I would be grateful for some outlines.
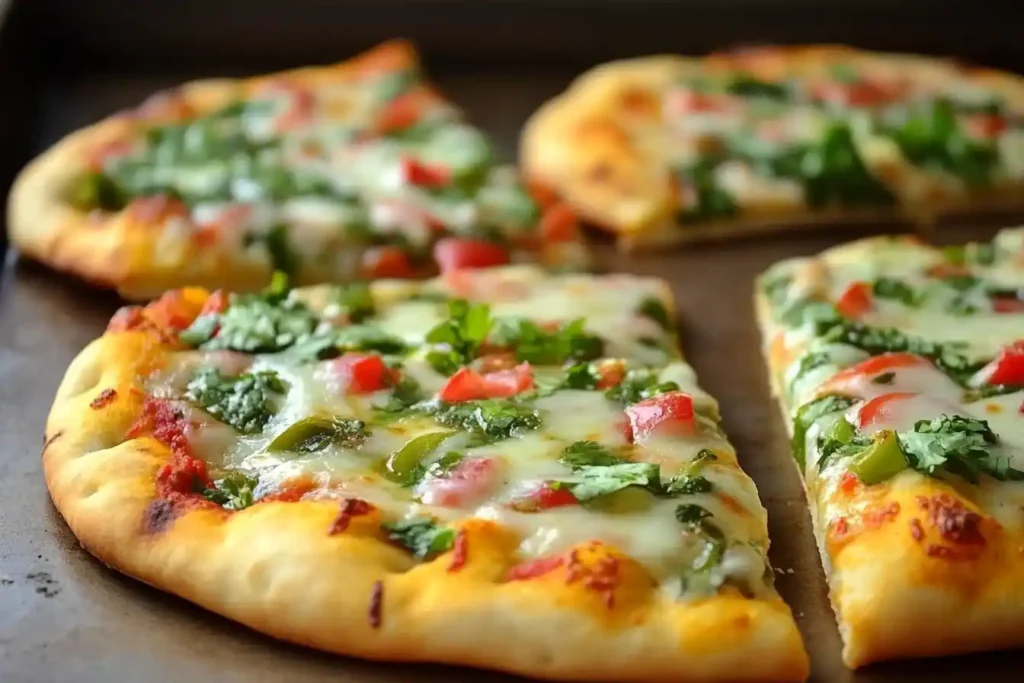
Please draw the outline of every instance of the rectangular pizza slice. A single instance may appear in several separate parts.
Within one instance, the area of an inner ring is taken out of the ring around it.
[[[239,80],[211,80],[188,83],[66,137],[23,170],[11,193],[8,222],[12,240],[25,254],[118,290],[128,298],[152,298],[169,289],[192,284],[258,292],[276,268],[305,283],[380,277],[424,277],[445,269],[533,261],[556,267],[580,265],[586,259],[572,212],[522,183],[515,170],[497,162],[493,143],[428,81],[410,44],[394,41],[335,65],[307,68]]]
[[[842,637],[845,663],[855,667],[877,660],[1002,648],[1024,645],[1024,282],[1024,229],[1003,230],[993,241],[943,249],[926,246],[909,237],[872,238],[833,248],[818,256],[783,261],[764,273],[757,285],[756,302],[772,384],[792,436],[792,452],[804,483]]]
[[[611,681],[798,681],[807,676],[807,660],[792,615],[772,586],[765,510],[721,428],[716,401],[698,386],[693,370],[679,354],[668,287],[659,280],[623,275],[548,275],[532,265],[460,272],[428,282],[379,281],[366,286],[331,286],[240,295],[194,289],[172,292],[144,308],[125,308],[69,368],[48,422],[45,470],[53,500],[85,547],[115,568],[276,637],[340,653],[377,659],[467,664],[555,680]]]

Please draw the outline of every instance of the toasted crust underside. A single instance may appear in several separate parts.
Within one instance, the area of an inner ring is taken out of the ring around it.
[[[171,453],[149,436],[126,441],[124,435],[140,414],[138,379],[162,364],[167,349],[141,333],[115,333],[91,343],[69,367],[48,420],[43,469],[53,501],[83,545],[99,559],[118,570],[272,636],[333,652],[379,660],[428,661],[480,666],[554,680],[681,681],[789,681],[805,679],[809,666],[789,610],[779,599],[753,600],[724,596],[692,603],[676,602],[661,594],[641,567],[624,556],[619,563],[622,580],[610,607],[603,596],[555,572],[527,581],[502,580],[515,563],[516,539],[492,522],[471,519],[461,525],[467,552],[465,565],[453,572],[450,552],[424,564],[382,539],[375,514],[354,519],[345,533],[327,533],[340,510],[338,501],[267,502],[236,513],[202,508],[168,519],[154,504],[156,475]],[[114,400],[98,409],[89,404],[109,388],[116,392]],[[370,608],[375,591],[380,596],[379,612]]]
[[[107,144],[134,137],[142,124],[175,118],[165,94],[157,94],[137,113],[119,113],[67,136],[22,169],[11,190],[7,210],[7,222],[10,239],[25,255],[104,287],[115,288],[128,299],[150,299],[171,288],[192,285],[243,291],[258,289],[268,282],[273,269],[269,258],[242,258],[240,252],[222,244],[200,245],[168,229],[163,222],[144,221],[124,210],[115,214],[83,212],[74,208],[67,200],[72,182],[88,169],[89,153]],[[314,85],[371,70],[400,69],[415,66],[419,60],[411,44],[394,40],[336,65],[303,68],[281,73],[238,80],[216,79],[197,81],[180,86],[171,93],[171,99],[182,102],[192,114],[201,115],[220,108],[275,79],[286,78]],[[326,280],[332,274],[304,268],[300,281],[307,283]]]
[[[820,225],[822,229],[845,225],[879,226],[905,223],[927,230],[938,216],[1024,208],[1020,182],[1009,182],[988,192],[966,195],[904,168],[879,168],[902,200],[903,208],[864,210],[811,210],[798,203],[775,204],[748,203],[739,215],[727,219],[684,225],[677,221],[677,203],[663,149],[666,143],[653,131],[650,140],[639,140],[628,119],[645,114],[643,106],[652,107],[659,88],[687,73],[742,68],[764,78],[838,58],[856,61],[866,69],[880,71],[904,67],[923,79],[946,80],[955,72],[1001,93],[1013,106],[1024,107],[1024,78],[995,70],[963,69],[946,60],[897,54],[869,53],[834,45],[797,47],[768,47],[763,49],[712,55],[703,59],[663,56],[633,59],[601,65],[579,76],[563,93],[544,104],[526,123],[520,141],[520,161],[526,176],[561,193],[585,220],[595,227],[616,234],[624,250],[727,239],[737,236]]]
[[[962,498],[951,486],[916,473],[905,473],[874,490],[869,502],[880,507],[895,503],[899,513],[889,522],[875,529],[863,531],[836,550],[828,550],[825,520],[829,518],[827,504],[820,506],[808,495],[813,529],[830,589],[830,597],[844,643],[843,662],[854,668],[880,661],[905,658],[944,656],[1024,646],[1024,536],[999,526],[980,509],[970,508],[985,517],[987,542],[982,552],[969,558],[952,559],[928,556],[926,543],[915,542],[910,531],[911,519],[925,517],[918,500],[944,494]],[[792,434],[791,408],[782,395],[781,378],[793,356],[773,346],[768,336],[774,325],[767,299],[758,291],[753,298],[759,327],[765,337],[762,348],[773,392],[788,432]],[[892,238],[870,237],[835,247],[806,262],[794,278],[812,280],[826,279],[829,267],[845,262],[870,260],[878,245]],[[797,472],[807,492],[803,472]]]

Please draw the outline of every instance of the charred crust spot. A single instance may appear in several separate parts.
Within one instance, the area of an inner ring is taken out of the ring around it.
[[[910,534],[915,542],[920,542],[924,536],[924,532],[920,520],[916,518],[909,519]]]
[[[608,609],[614,608],[614,591],[620,580],[618,559],[611,557],[603,557],[590,564],[584,563],[580,558],[577,550],[573,550],[570,554],[567,569],[566,585],[580,581],[585,588],[601,594]]]
[[[382,581],[379,580],[374,583],[368,610],[368,617],[371,628],[376,629],[380,628],[382,620],[383,594],[384,590]]]
[[[164,499],[160,499],[152,502],[148,507],[145,513],[144,524],[145,528],[148,533],[158,533],[163,531],[175,520],[178,515],[177,509],[171,501]]]
[[[468,540],[465,530],[460,530],[455,538],[453,546],[452,560],[447,569],[448,572],[455,572],[460,570],[465,566],[468,556]]]
[[[59,430],[47,438],[44,432],[44,439],[43,443],[42,452],[45,453],[52,444],[65,433],[63,430]]]
[[[361,499],[351,498],[353,499],[346,499],[341,505],[340,511],[329,528],[328,535],[335,535],[345,532],[349,526],[352,518],[369,514],[375,509],[373,505]]]
[[[946,542],[962,545],[984,545],[985,539],[980,527],[982,520],[981,515],[966,508],[961,501],[947,494],[940,494],[932,497],[928,508],[929,520]]]
[[[90,408],[97,410],[104,408],[116,399],[117,393],[115,389],[109,388],[100,392],[90,403]]]
[[[587,179],[592,182],[599,183],[609,180],[613,174],[613,170],[610,164],[604,163],[599,163],[590,168],[587,174]]]

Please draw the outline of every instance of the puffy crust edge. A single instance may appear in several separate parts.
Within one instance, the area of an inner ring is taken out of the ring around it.
[[[641,567],[622,557],[623,580],[610,610],[601,595],[566,582],[557,572],[530,581],[500,582],[514,561],[515,540],[493,523],[474,519],[461,524],[467,540],[468,560],[459,572],[449,572],[450,554],[420,565],[378,537],[378,520],[356,518],[345,534],[326,534],[339,510],[337,502],[261,503],[238,513],[204,509],[187,512],[155,530],[151,522],[157,472],[171,455],[164,446],[148,436],[123,441],[142,407],[137,380],[162,364],[168,350],[148,335],[133,332],[108,334],[93,342],[70,364],[48,419],[43,458],[45,476],[52,500],[84,547],[110,567],[274,637],[342,654],[380,660],[429,661],[480,666],[554,680],[705,681],[802,681],[808,673],[807,659],[790,612],[781,600],[749,600],[728,596],[692,603],[676,603],[652,588]],[[382,591],[379,628],[372,627],[368,612],[377,585]],[[110,404],[96,409],[89,404],[107,388],[118,392]]]
[[[1004,528],[953,487],[916,473],[906,473],[868,493],[864,489],[852,499],[881,509],[896,503],[896,515],[878,527],[865,530],[832,550],[828,544],[826,520],[834,517],[835,506],[815,502],[803,472],[793,463],[807,496],[813,527],[843,643],[843,661],[852,668],[890,659],[941,656],[1024,646],[1024,611],[1019,598],[1024,588],[1024,538]],[[914,541],[910,527],[912,518],[924,522],[918,499],[948,495],[981,516],[986,543],[982,551],[968,558],[948,559],[927,556],[928,539],[939,540],[925,521],[923,542]],[[754,302],[758,325],[763,337],[762,352],[772,388],[788,434],[792,435],[791,408],[781,391],[780,380],[792,356],[771,345],[774,327],[767,298],[756,288]],[[810,279],[825,278],[830,264],[869,258],[878,245],[893,238],[878,235],[842,244],[802,261],[801,268]]]
[[[70,183],[85,170],[88,151],[133,134],[140,117],[156,121],[175,114],[166,107],[166,96],[179,97],[198,114],[226,105],[234,97],[280,78],[297,79],[313,84],[370,70],[414,67],[419,61],[413,46],[404,40],[393,40],[334,65],[303,68],[245,79],[208,79],[186,83],[167,92],[154,94],[142,107],[152,110],[142,115],[125,111],[69,134],[28,164],[18,175],[12,187],[7,206],[7,224],[11,242],[30,257],[104,287],[117,289],[126,299],[149,299],[168,289],[186,284],[237,290],[256,290],[268,282],[272,269],[269,259],[250,261],[239,259],[235,251],[221,247],[160,243],[160,225],[135,220],[125,211],[114,214],[90,214],[77,210],[65,201]],[[303,273],[305,283],[325,279],[330,273]]]

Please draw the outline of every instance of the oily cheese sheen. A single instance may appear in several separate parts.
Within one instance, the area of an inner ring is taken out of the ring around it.
[[[788,228],[885,222],[904,219],[925,227],[944,214],[1017,206],[1023,181],[1024,81],[1011,74],[963,66],[950,60],[866,52],[838,46],[769,47],[698,57],[654,56],[600,65],[578,77],[564,92],[541,107],[528,121],[521,138],[521,162],[528,177],[554,188],[588,221],[615,234],[624,248],[729,238],[736,234]]]
[[[26,255],[116,290],[130,299],[151,299],[168,289],[194,284],[254,292],[267,284],[274,269],[285,271],[298,282],[346,281],[377,277],[421,277],[449,268],[535,261],[554,267],[578,267],[586,258],[572,212],[542,191],[525,186],[513,168],[496,163],[492,143],[429,83],[410,44],[395,40],[336,65],[306,68],[247,79],[192,82],[156,95],[139,106],[67,136],[25,168],[16,181],[7,207],[11,240]]]
[[[789,259],[773,266],[758,280],[756,301],[772,383],[793,439],[793,454],[804,483],[844,645],[843,659],[852,667],[884,659],[937,655],[1022,646],[1024,575],[1024,436],[1024,228],[1002,230],[993,241],[938,249],[904,236],[872,238],[836,247],[814,257]]]
[[[425,282],[384,280],[368,285],[335,285],[289,290],[283,278],[260,294],[230,294],[195,288],[173,291],[145,307],[125,307],[71,365],[48,420],[44,463],[48,487],[59,510],[86,549],[119,570],[277,638],[369,659],[464,664],[554,680],[661,681],[800,681],[809,667],[792,615],[772,586],[765,510],[721,428],[717,402],[701,388],[678,348],[668,288],[662,281],[626,275],[550,275],[533,266],[461,271]]]

